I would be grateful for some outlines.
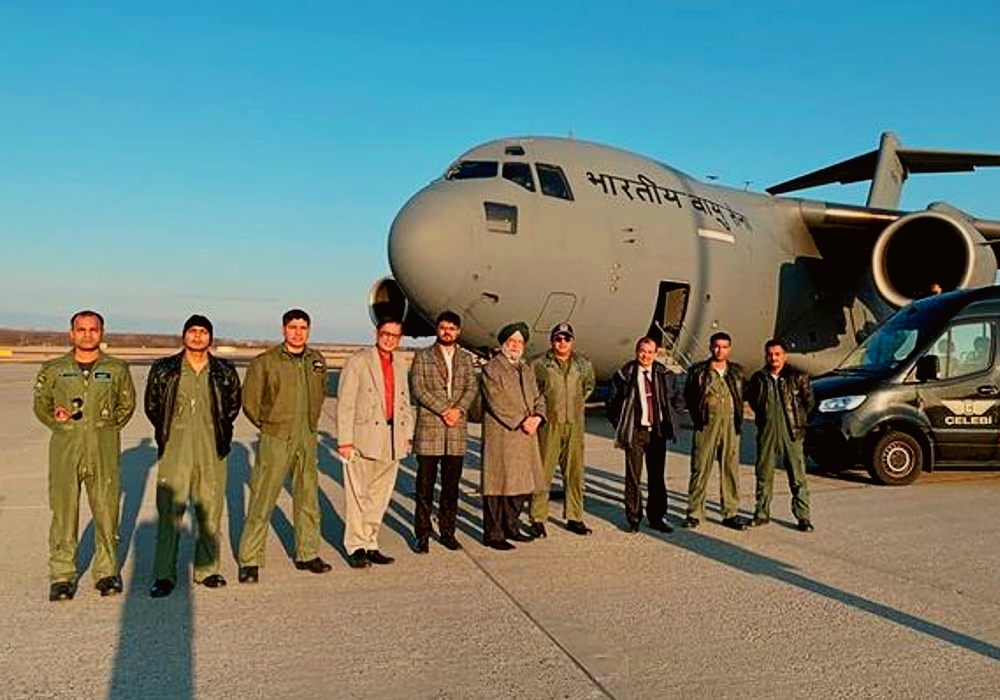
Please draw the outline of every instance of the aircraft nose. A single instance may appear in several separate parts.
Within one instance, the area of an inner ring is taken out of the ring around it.
[[[432,185],[416,195],[400,210],[392,224],[388,240],[388,256],[393,275],[413,304],[426,314],[433,314],[457,304],[454,297],[474,264],[472,240],[472,214],[468,209],[468,203],[448,192],[443,192]]]

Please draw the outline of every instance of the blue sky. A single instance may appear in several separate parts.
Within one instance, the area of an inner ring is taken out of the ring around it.
[[[882,130],[893,129],[908,146],[1000,152],[1000,51],[1000,13],[993,2],[880,2],[802,3],[544,2],[254,2],[14,2],[0,8],[0,325],[61,329],[72,310],[88,305],[106,312],[110,330],[176,331],[191,312],[208,313],[221,336],[278,338],[281,312],[294,305],[311,310],[315,339],[354,341],[371,337],[365,302],[370,283],[388,272],[384,243],[392,218],[408,197],[441,173],[454,157],[477,143],[512,134],[572,135],[648,154],[696,176],[719,175],[720,182],[757,189],[873,148]],[[1000,170],[910,179],[902,205],[914,209],[942,199],[984,218],[1000,218]],[[818,199],[862,203],[863,185],[810,191]]]

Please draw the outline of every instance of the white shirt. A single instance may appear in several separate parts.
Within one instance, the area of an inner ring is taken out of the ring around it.
[[[455,352],[455,345],[445,346],[440,346],[440,347],[447,369],[447,395],[449,399],[452,398],[453,372],[453,360]]]
[[[644,369],[641,365],[637,365],[637,371],[639,372],[638,383],[638,388],[640,396],[641,414],[640,425],[644,427],[652,427],[652,421],[648,410],[646,374],[654,372],[652,366],[648,369]],[[652,373],[649,377],[652,378]]]

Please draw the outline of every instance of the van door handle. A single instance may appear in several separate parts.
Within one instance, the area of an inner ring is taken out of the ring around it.
[[[998,389],[996,386],[988,385],[982,385],[984,386],[979,386],[977,390],[978,394],[985,396],[994,396],[998,394]]]

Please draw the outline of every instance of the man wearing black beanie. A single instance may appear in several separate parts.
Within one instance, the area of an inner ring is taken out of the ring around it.
[[[148,376],[144,401],[145,412],[153,427],[159,455],[156,501],[159,519],[154,570],[155,580],[149,594],[155,598],[168,596],[177,584],[177,554],[180,526],[189,500],[193,503],[197,524],[197,533],[194,563],[194,581],[209,588],[225,587],[226,581],[220,571],[220,530],[226,481],[226,460],[230,450],[234,424],[241,407],[241,389],[239,377],[233,363],[210,354],[214,326],[207,317],[195,314],[183,326],[183,351],[154,362]]]

